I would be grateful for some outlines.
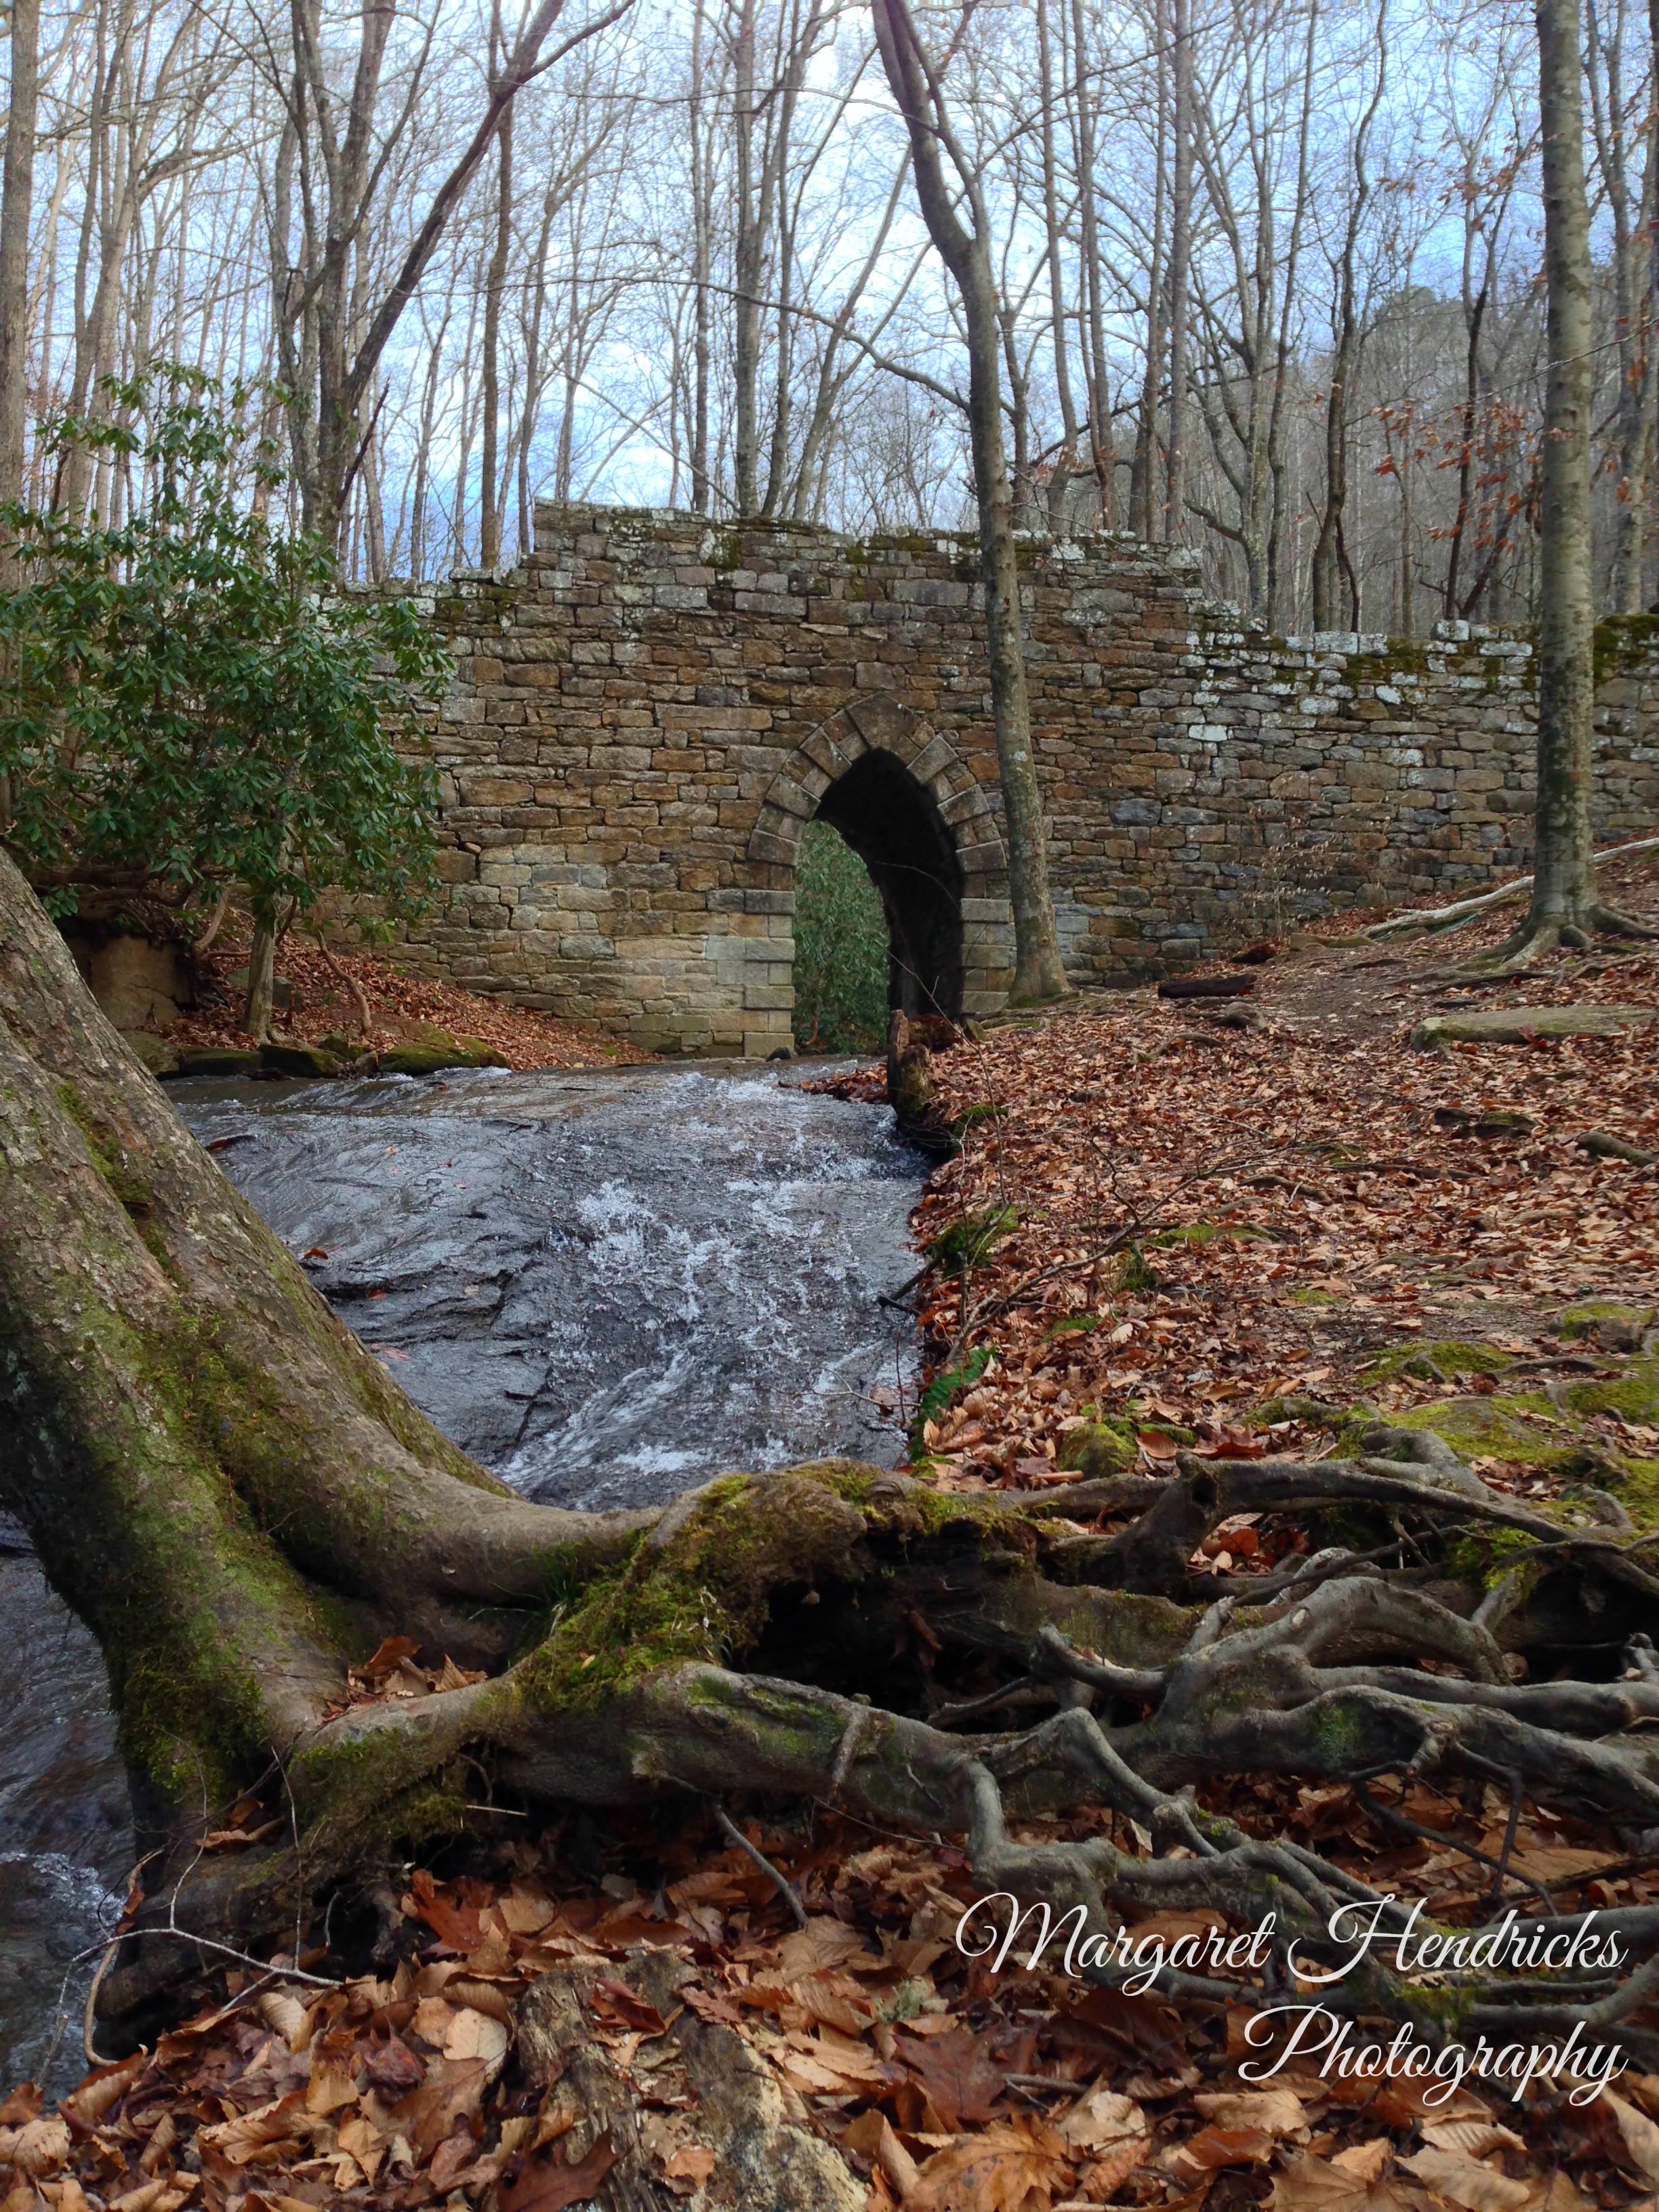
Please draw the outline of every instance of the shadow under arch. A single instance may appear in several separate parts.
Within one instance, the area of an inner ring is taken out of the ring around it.
[[[877,888],[887,921],[890,951],[889,1006],[911,1014],[985,1011],[988,988],[1003,981],[998,921],[1006,905],[1006,858],[989,797],[952,745],[913,709],[884,696],[848,703],[796,747],[769,788],[748,847],[749,859],[770,871],[788,870],[791,888],[802,832],[814,817],[831,824],[864,862]]]

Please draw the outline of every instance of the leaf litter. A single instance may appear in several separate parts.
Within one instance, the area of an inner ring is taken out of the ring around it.
[[[325,1990],[288,1978],[325,1954],[219,1975],[197,2017],[88,2075],[53,2112],[29,2083],[0,2100],[0,2212],[296,2212],[313,2206],[536,2212],[602,2197],[617,2153],[523,2068],[516,2008],[542,1975],[577,1977],[589,2029],[644,2114],[639,2136],[664,2197],[700,2211],[734,2202],[675,2035],[682,2019],[738,2033],[801,2119],[840,2150],[873,2212],[1078,2212],[1097,2205],[1274,2212],[1600,2212],[1652,2204],[1659,2174],[1659,2075],[1629,2075],[1592,2106],[1513,2105],[1464,2089],[1438,2106],[1380,2072],[1327,2081],[1294,2063],[1266,2086],[1241,2075],[1248,2006],[1187,2008],[963,1959],[952,1938],[975,1885],[951,1842],[878,1835],[821,1809],[746,1830],[806,1905],[798,1929],[767,1876],[702,1817],[670,1836],[641,1818],[498,1838],[506,1823],[482,1812],[473,1872],[414,1868],[367,1968]],[[1385,994],[1354,988],[1364,951],[1311,952],[1257,970],[1267,1028],[1200,1033],[1144,993],[988,1036],[933,1061],[946,1109],[969,1123],[963,1152],[935,1174],[917,1214],[918,1243],[989,1207],[1006,1227],[923,1290],[935,1379],[967,1370],[915,1425],[914,1468],[947,1488],[1058,1488],[1079,1473],[1075,1437],[1111,1423],[1117,1462],[1156,1474],[1181,1452],[1315,1454],[1355,1403],[1395,1418],[1511,1376],[1618,1377],[1632,1346],[1559,1332],[1562,1304],[1595,1298],[1638,1308],[1659,1296],[1659,1176],[1577,1148],[1586,1127],[1659,1151],[1651,1033],[1408,1055],[1396,1001],[1429,988],[1421,951],[1402,954]],[[1316,1843],[1337,1863],[1455,1917],[1481,1905],[1487,1872],[1463,1850],[1504,1844],[1508,1801],[1395,1778],[1370,1802],[1349,1786],[1233,1776],[1206,1795],[1248,1829]],[[1565,1909],[1659,1902],[1659,1875],[1620,1858],[1595,1830],[1526,1804],[1510,1861]],[[1601,997],[1659,1005],[1655,963],[1645,954],[1528,981],[1528,1004]],[[1202,1565],[1235,1588],[1297,1548],[1302,1532],[1248,1515],[1215,1532]],[[394,1638],[352,1675],[349,1700],[437,1694],[456,1684]],[[1659,1455],[1650,1425],[1597,1409],[1571,1418],[1613,1468]],[[1560,1473],[1499,1448],[1475,1461],[1488,1482],[1530,1495],[1561,1488]],[[666,1951],[687,1971],[669,2018],[642,1991],[642,1961]],[[207,1844],[234,1851],[263,1834],[269,1809],[247,1801]],[[1090,1832],[1088,1814],[1023,1827],[1030,1840]],[[1493,1356],[1469,1373],[1435,1347],[1477,1341]],[[1553,1443],[1561,1400],[1524,1414]],[[1121,1847],[1152,1844],[1102,1813]],[[1652,903],[1652,872],[1620,895]]]

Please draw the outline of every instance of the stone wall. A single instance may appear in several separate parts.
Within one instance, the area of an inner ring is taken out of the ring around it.
[[[873,750],[908,772],[842,784],[837,822],[853,843],[883,829],[869,811],[910,793],[941,838],[963,921],[959,987],[965,1012],[994,1011],[1007,988],[1012,945],[973,541],[934,535],[856,543],[791,525],[713,526],[694,515],[541,505],[534,556],[507,576],[461,575],[432,605],[454,640],[459,675],[438,727],[447,907],[407,935],[406,957],[469,986],[607,1026],[660,1049],[757,1056],[788,1042],[795,844],[826,793]],[[1190,556],[1103,536],[1026,547],[1024,611],[1037,757],[1052,823],[1051,869],[1067,968],[1079,983],[1113,985],[1182,963],[1294,915],[1462,890],[1526,866],[1534,738],[1531,647],[1523,637],[1451,624],[1424,645],[1351,637],[1269,639],[1200,598]],[[1607,625],[1598,710],[1597,833],[1608,839],[1650,829],[1659,813],[1659,619]]]

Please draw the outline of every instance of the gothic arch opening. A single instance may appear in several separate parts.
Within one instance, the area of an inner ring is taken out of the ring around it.
[[[963,875],[954,838],[931,791],[889,751],[871,749],[830,783],[819,799],[816,817],[832,826],[864,863],[881,899],[889,933],[889,1006],[912,1014],[938,1012],[957,1017],[962,1011],[963,970]]]

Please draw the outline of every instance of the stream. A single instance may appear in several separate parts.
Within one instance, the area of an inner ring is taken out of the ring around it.
[[[893,1465],[902,1450],[901,1401],[916,1356],[908,1323],[877,1300],[913,1272],[906,1224],[927,1164],[895,1133],[890,1111],[802,1092],[801,1072],[681,1065],[531,1073],[486,1071],[334,1084],[192,1082],[167,1087],[184,1119],[409,1395],[457,1443],[532,1499],[582,1509],[655,1504],[729,1468],[763,1468],[830,1452]],[[0,2086],[31,2075],[59,2094],[82,2073],[79,2016],[91,1967],[71,1963],[112,1923],[135,1850],[101,1662],[93,1640],[46,1585],[20,1532],[0,1516],[0,1612],[15,1676],[9,1723],[0,1735]],[[60,1984],[70,2024],[58,2033]]]

